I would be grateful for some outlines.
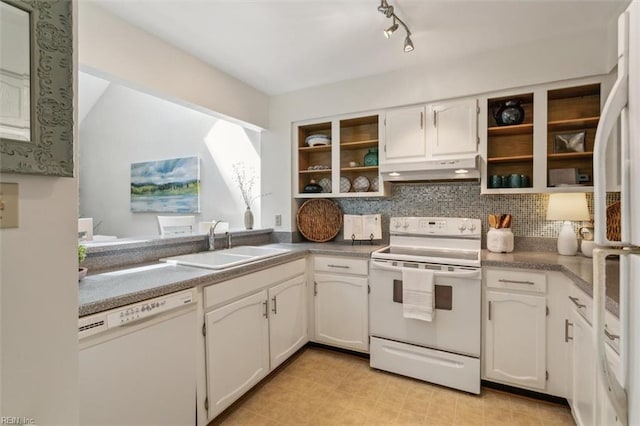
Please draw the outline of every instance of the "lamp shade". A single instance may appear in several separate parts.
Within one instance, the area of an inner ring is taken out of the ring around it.
[[[576,221],[585,221],[590,219],[587,203],[586,196],[584,193],[555,193],[549,195],[549,200],[546,219],[551,220]]]

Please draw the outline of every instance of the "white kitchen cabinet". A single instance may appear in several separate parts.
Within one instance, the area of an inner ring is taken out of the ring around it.
[[[380,156],[380,163],[389,164],[393,164],[423,161],[427,159],[427,150],[425,128],[425,107],[421,105],[388,110],[385,114],[384,126],[385,132],[385,139],[384,148]]]
[[[366,115],[360,114],[343,115],[319,120],[311,120],[294,123],[292,129],[294,176],[293,186],[294,196],[300,198],[308,198],[382,196],[385,192],[385,184],[380,180],[379,161],[379,149],[384,143],[384,133],[382,115],[376,111]],[[319,193],[305,193],[305,187],[313,181],[322,186],[323,191]],[[313,136],[323,135],[330,139],[330,143],[313,144]],[[368,179],[369,185],[354,187],[353,182],[360,177]],[[307,142],[309,137],[311,147]]]
[[[269,305],[270,368],[274,369],[287,359],[308,341],[307,319],[306,286],[305,276],[299,276],[268,289]]]
[[[542,295],[530,295],[492,291],[486,291],[485,362],[485,376],[489,379],[495,379],[517,385],[544,390],[546,381],[546,297]]]
[[[305,344],[308,340],[308,332],[306,259],[300,259],[202,288],[202,314],[204,318],[202,348],[203,357],[198,360],[206,380],[199,380],[197,392],[198,406],[198,426],[204,426]]]
[[[206,325],[206,350],[209,417],[213,418],[250,389],[269,373],[269,322],[267,316],[267,291],[261,291],[214,310],[205,315]]]
[[[473,98],[427,105],[427,123],[426,127],[427,149],[431,158],[445,158],[449,156],[458,156],[468,154],[474,154],[478,152],[478,120],[479,108],[477,99]]]
[[[595,404],[596,380],[596,370],[594,346],[591,326],[581,314],[576,309],[572,309],[570,316],[570,323],[572,342],[572,381],[570,403],[573,415],[578,426],[587,426],[596,424]]]
[[[316,256],[315,261],[314,284],[314,307],[315,341],[329,345],[363,352],[367,352],[369,348],[368,315],[368,296],[367,259],[351,259],[338,257]]]
[[[615,426],[620,424],[619,420],[611,403],[606,393],[606,385],[598,376],[598,383],[596,399],[597,407],[597,417],[599,420],[598,424],[610,426]],[[620,372],[621,364],[620,357],[608,344],[605,349],[610,370],[615,374],[620,382],[621,370]]]
[[[481,176],[481,193],[492,193],[588,192],[593,189],[593,143],[600,112],[615,79],[615,73],[606,75],[563,81],[501,91],[480,97],[481,118],[479,122],[480,154],[482,159]],[[517,100],[524,111],[524,121],[520,124],[498,126],[493,115],[505,102]],[[619,156],[616,144],[611,142],[607,158],[607,186],[609,191],[619,190],[619,179],[617,167],[612,161]],[[584,146],[576,152],[567,152],[561,147],[556,147],[556,136],[579,133],[584,131]],[[512,174],[527,175],[528,184],[517,187],[492,187],[490,176],[508,176]],[[571,176],[576,175],[576,183],[564,185],[551,175],[558,174],[560,169],[570,169]]]
[[[593,314],[593,299],[574,285],[570,288],[568,304],[570,309],[567,327],[568,339],[572,344],[571,357],[571,379],[569,401],[575,421],[580,426],[590,425],[594,424],[612,426],[620,424],[606,393],[606,385],[602,380],[598,371],[597,356],[593,335],[593,329],[590,322]],[[606,342],[605,350],[610,370],[620,379],[621,371],[620,355],[615,351],[618,347],[619,320],[607,311],[605,315],[605,325],[607,330],[605,334]]]

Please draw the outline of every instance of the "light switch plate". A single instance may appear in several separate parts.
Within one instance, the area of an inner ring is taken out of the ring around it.
[[[0,183],[0,228],[17,228],[19,223],[18,204],[19,197],[18,196],[18,183]]]

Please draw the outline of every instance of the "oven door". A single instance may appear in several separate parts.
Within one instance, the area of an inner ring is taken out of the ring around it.
[[[375,259],[371,261],[370,276],[370,284],[371,290],[369,298],[370,328],[370,336],[383,338],[476,357],[480,357],[481,283],[481,268],[428,264],[424,263],[392,261]],[[402,268],[427,268],[435,270],[434,279],[436,304],[433,322],[403,318],[402,289]]]

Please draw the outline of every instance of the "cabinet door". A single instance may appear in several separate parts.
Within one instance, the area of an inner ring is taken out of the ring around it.
[[[598,379],[597,396],[595,400],[597,404],[597,415],[599,419],[599,424],[613,426],[619,425],[620,423],[613,407],[606,393],[607,392],[606,383],[603,382],[598,375]],[[620,357],[608,344],[605,349],[610,372],[613,372],[618,380],[620,380]]]
[[[308,341],[306,298],[306,283],[304,275],[301,275],[271,288],[268,291],[270,304],[269,323],[271,369],[275,368],[284,361]]]
[[[596,425],[595,408],[596,368],[592,329],[586,320],[578,313],[572,309],[571,320],[573,327],[572,374],[572,386],[571,395],[572,411],[577,424],[580,426]]]
[[[209,419],[216,416],[269,373],[269,334],[267,314],[267,291],[262,291],[221,307],[206,314],[206,351],[209,412]]]
[[[385,143],[383,152],[381,156],[381,163],[399,163],[425,160],[427,156],[424,122],[425,109],[423,106],[411,107],[398,109],[387,111],[385,117]]]
[[[478,108],[477,99],[467,99],[465,100],[429,105],[427,117],[427,147],[433,157],[478,153]]]
[[[485,374],[487,378],[522,386],[544,390],[546,382],[546,298],[542,296],[536,296],[490,291],[486,291],[487,306],[485,320]]]
[[[315,336],[317,341],[335,346],[363,351],[368,351],[368,281],[366,277],[357,277],[339,274],[315,274]]]

